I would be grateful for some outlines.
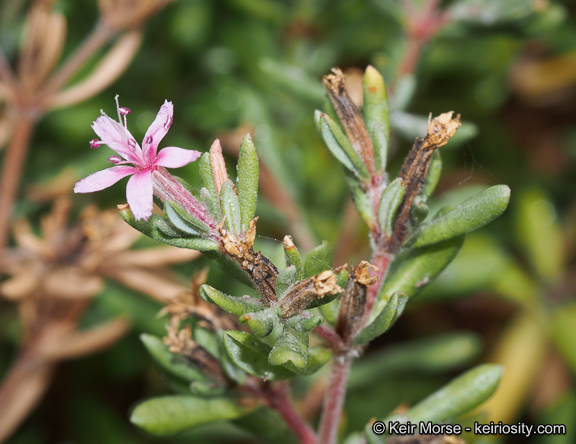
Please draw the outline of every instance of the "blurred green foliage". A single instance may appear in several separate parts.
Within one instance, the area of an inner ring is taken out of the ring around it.
[[[414,74],[415,90],[404,111],[418,117],[454,110],[477,127],[477,136],[457,146],[448,145],[442,154],[444,172],[435,196],[459,186],[508,184],[512,190],[511,211],[477,235],[469,236],[456,260],[407,312],[386,337],[369,348],[367,359],[353,370],[347,404],[349,432],[363,429],[367,417],[384,417],[402,401],[412,405],[450,380],[445,371],[463,367],[480,354],[475,335],[467,349],[442,371],[426,372],[426,358],[408,372],[399,372],[401,358],[412,362],[408,352],[400,353],[397,348],[413,339],[455,329],[474,331],[484,340],[486,356],[497,341],[504,325],[518,312],[530,312],[548,319],[539,334],[550,338],[568,364],[561,389],[567,394],[542,405],[524,393],[521,408],[511,416],[531,422],[566,423],[574,432],[576,388],[573,383],[576,372],[574,255],[576,239],[574,178],[576,174],[574,154],[576,74],[558,86],[543,73],[539,81],[549,88],[540,94],[522,81],[519,71],[576,51],[575,3],[571,1],[450,1],[441,3],[462,19],[446,25],[424,48]],[[86,103],[49,113],[36,129],[21,188],[46,181],[72,165],[79,179],[107,165],[108,149],[90,151],[87,141],[94,137],[90,125],[101,109],[112,114],[115,93],[134,113],[132,132],[139,140],[165,98],[175,103],[174,125],[163,144],[206,151],[215,137],[232,133],[241,126],[252,133],[260,159],[296,201],[318,241],[325,239],[337,246],[342,235],[342,218],[348,197],[344,176],[315,129],[313,112],[326,102],[320,79],[333,66],[364,69],[370,63],[382,72],[389,86],[401,88],[395,74],[408,45],[398,2],[383,0],[362,1],[292,0],[178,0],[146,24],[144,44],[130,67],[114,85]],[[111,283],[89,310],[86,321],[121,314],[133,321],[133,331],[105,353],[61,364],[55,382],[35,412],[8,442],[15,444],[50,442],[111,443],[161,442],[134,429],[127,421],[131,405],[144,397],[172,393],[137,338],[140,331],[162,336],[165,319],[158,319],[159,304]],[[259,411],[230,423],[204,426],[176,438],[163,438],[162,442],[248,442],[255,423],[279,424]],[[91,2],[58,1],[68,20],[68,52],[85,38],[97,15]],[[26,2],[6,0],[0,6],[0,43],[10,58],[15,57]],[[0,375],[15,354],[15,316],[8,303],[0,302]],[[288,231],[285,216],[261,197],[258,203],[259,236],[280,240]],[[106,209],[124,201],[120,184],[97,194],[76,196],[77,208],[91,201]],[[369,250],[357,230],[345,234],[350,261],[365,258]],[[389,369],[366,383],[357,375],[372,374],[369,366],[380,347],[389,355]],[[403,140],[399,129],[390,150],[392,170],[397,170],[414,137]],[[218,269],[212,269],[207,282],[230,294],[244,293]],[[34,218],[47,209],[45,205],[21,200],[15,213]],[[194,163],[178,173],[195,186],[201,186]],[[177,268],[185,279],[208,261],[203,259]],[[467,16],[465,6],[484,7],[485,15]],[[279,250],[275,243],[261,238],[262,249]],[[266,430],[272,443],[278,439],[273,426]],[[467,189],[454,198],[455,206],[464,200]],[[562,68],[574,72],[573,57]],[[437,198],[439,208],[449,204],[445,198]],[[540,436],[538,443],[551,442]]]

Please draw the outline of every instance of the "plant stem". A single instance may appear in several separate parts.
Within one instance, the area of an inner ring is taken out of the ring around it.
[[[293,431],[302,444],[316,444],[316,435],[307,423],[303,419],[294,408],[290,395],[290,391],[288,383],[284,381],[271,384],[270,391],[270,396],[268,400],[272,407],[277,410],[287,424]]]
[[[3,255],[7,242],[13,207],[17,193],[22,170],[28,149],[35,119],[31,113],[21,113],[18,118],[14,126],[14,131],[10,143],[5,152],[0,179],[0,267],[1,267]]]
[[[333,363],[330,379],[325,396],[322,415],[320,425],[318,441],[319,444],[336,444],[338,432],[346,390],[346,386],[353,358],[349,355],[343,355],[336,358]]]

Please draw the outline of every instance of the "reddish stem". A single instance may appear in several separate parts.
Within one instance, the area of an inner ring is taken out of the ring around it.
[[[287,382],[282,381],[270,385],[270,394],[268,397],[268,401],[271,406],[278,411],[286,423],[295,434],[301,444],[312,444],[316,443],[316,435],[309,425],[295,410],[290,394],[290,389]]]
[[[339,424],[346,392],[346,386],[352,362],[352,357],[344,355],[336,358],[333,363],[330,379],[326,392],[319,432],[318,443],[323,444],[335,444],[337,440]]]

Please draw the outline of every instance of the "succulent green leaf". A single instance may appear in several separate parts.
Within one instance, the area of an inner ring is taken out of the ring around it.
[[[410,216],[413,226],[414,227],[418,227],[425,220],[428,215],[430,210],[426,202],[426,198],[418,194],[415,198],[411,207]]]
[[[388,300],[394,292],[401,292],[411,299],[431,282],[452,260],[458,252],[463,242],[464,236],[453,238],[443,242],[420,248],[410,250],[406,255],[397,257],[380,291],[371,313],[370,322],[383,310]]]
[[[331,268],[332,258],[332,247],[327,241],[323,241],[323,243],[310,251],[307,256],[304,262],[304,277],[308,278],[319,274],[323,271]]]
[[[202,298],[207,301],[215,304],[226,311],[235,315],[240,316],[246,313],[259,311],[264,309],[266,307],[259,300],[251,298],[248,296],[238,297],[230,296],[206,284],[205,284],[200,287],[199,291]]]
[[[202,199],[207,206],[212,216],[219,221],[222,219],[222,213],[220,205],[220,197],[217,191],[211,165],[211,156],[209,150],[201,156],[199,163],[199,173],[203,189],[208,191],[201,194]]]
[[[274,380],[285,379],[293,377],[295,373],[282,366],[274,366],[268,362],[268,357],[272,349],[269,345],[263,343],[247,333],[239,331],[226,331],[224,334],[224,343],[229,356],[236,365],[246,372],[265,380]]]
[[[403,179],[399,177],[392,181],[386,188],[382,194],[378,210],[378,216],[382,233],[386,236],[391,236],[393,229],[397,211],[404,197],[405,191],[405,185]]]
[[[373,217],[373,210],[372,203],[369,196],[351,172],[345,170],[345,177],[347,185],[350,191],[353,202],[359,214],[370,230],[372,230],[375,224]]]
[[[372,131],[373,136],[372,136],[374,148],[375,158],[376,165],[379,165],[379,171],[384,172],[386,171],[387,165],[389,145],[389,136],[382,124],[376,123],[373,128]]]
[[[167,217],[170,222],[179,229],[192,235],[201,235],[209,232],[210,228],[208,225],[188,214],[184,208],[176,202],[172,201],[166,201],[164,204],[164,210]]]
[[[230,180],[226,180],[222,186],[220,198],[220,203],[224,216],[226,219],[226,226],[229,231],[237,235],[240,235],[242,231],[241,226],[241,217],[240,206],[237,194],[233,184]]]
[[[286,324],[291,327],[300,332],[308,332],[312,330],[316,327],[322,324],[325,320],[320,316],[316,316],[314,315],[306,317],[297,315],[286,320]]]
[[[561,277],[564,267],[564,260],[565,242],[558,223],[557,213],[548,196],[538,189],[532,189],[522,193],[519,200],[518,213],[516,219],[517,232],[531,264],[539,276],[550,282],[556,281]]]
[[[286,247],[286,243],[284,246],[284,255],[287,267],[291,266],[295,267],[297,272],[296,275],[297,280],[301,280],[303,277],[303,265],[298,249],[294,246]]]
[[[375,128],[377,124],[384,129],[384,134],[389,134],[389,114],[387,93],[383,77],[374,67],[368,66],[365,72],[363,82],[363,116],[366,127],[372,139],[374,147],[376,147],[375,138]],[[378,148],[374,150],[375,161],[378,171],[382,172],[382,163],[381,152]]]
[[[431,197],[438,183],[441,176],[442,168],[442,160],[440,150],[435,150],[433,154],[431,159],[427,176],[421,190],[420,195],[427,200]]]
[[[308,346],[308,333],[299,331],[286,324],[281,334],[269,355],[268,359],[269,363],[275,366],[283,365],[290,362],[299,370],[305,370],[307,366]]]
[[[139,403],[132,412],[130,418],[131,422],[147,432],[155,435],[164,436],[173,435],[198,426],[212,422],[237,418],[251,411],[255,407],[240,406],[235,399],[224,397],[211,397],[207,398],[192,396],[177,395],[153,398]]]
[[[258,192],[259,168],[259,162],[255,146],[249,133],[243,139],[240,149],[237,166],[237,178],[238,200],[240,205],[241,219],[241,227],[244,232],[248,229],[250,221],[255,217]]]
[[[206,187],[202,187],[200,191],[200,199],[206,206],[210,215],[216,220],[219,221],[222,219],[222,214],[219,199],[213,197],[210,193]]]
[[[505,185],[497,185],[489,188],[468,199],[458,206],[450,211],[432,219],[429,223],[423,224],[414,235],[413,240],[409,241],[412,246],[419,247],[429,245],[449,239],[469,232],[477,229],[485,225],[493,220],[503,213],[507,206],[510,198],[510,188]]]
[[[377,382],[385,375],[402,374],[406,372],[415,372],[427,374],[434,373],[445,373],[468,365],[479,356],[482,350],[482,342],[478,335],[465,331],[452,331],[452,332],[402,343],[365,357],[353,366],[348,385],[351,390],[361,387],[369,387]]]
[[[295,266],[290,265],[279,272],[276,282],[276,294],[278,298],[281,298],[286,292],[296,281],[298,272]]]
[[[197,381],[208,381],[209,379],[201,370],[194,367],[192,363],[183,356],[178,354],[171,353],[161,339],[155,336],[147,334],[141,334],[140,338],[147,350],[154,359],[163,370],[188,382]]]
[[[409,421],[415,423],[422,421],[440,422],[457,417],[468,412],[488,399],[495,391],[500,381],[503,371],[503,367],[495,364],[482,364],[468,371],[408,410],[405,414],[392,416],[389,420]]]
[[[135,219],[133,214],[129,208],[119,210],[121,217],[130,225],[147,236],[157,241],[182,248],[192,249],[205,252],[219,250],[219,245],[214,241],[206,238],[188,237],[182,237],[182,232],[171,230],[175,233],[174,238],[166,233],[169,225],[165,219],[160,216],[154,214],[146,221]]]
[[[316,110],[315,115],[316,124],[327,146],[334,156],[350,171],[361,181],[368,181],[370,176],[368,170],[361,157],[354,148],[347,137],[336,123],[326,114]]]
[[[211,155],[209,151],[203,153],[199,161],[199,173],[202,185],[204,187],[209,191],[210,195],[214,196],[218,196],[217,190],[214,179],[211,164]]]
[[[408,297],[401,293],[394,293],[390,298],[382,310],[371,324],[366,327],[358,334],[354,340],[354,343],[359,345],[370,341],[387,331],[395,322],[403,311],[408,300]]]
[[[247,313],[239,317],[239,321],[242,323],[247,323],[255,336],[259,338],[267,337],[280,322],[279,316],[276,308],[267,308],[257,312]]]

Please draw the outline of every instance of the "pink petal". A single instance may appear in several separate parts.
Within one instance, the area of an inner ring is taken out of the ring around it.
[[[141,149],[136,141],[129,131],[124,126],[107,116],[101,116],[93,123],[92,127],[103,143],[107,145],[115,151],[125,159],[143,168],[144,164],[141,153]]]
[[[133,175],[128,182],[126,191],[127,201],[133,214],[137,220],[148,220],[152,213],[153,207],[153,193],[152,172],[148,170],[149,171],[141,171]]]
[[[168,131],[172,123],[173,117],[173,103],[166,100],[161,107],[155,119],[146,132],[143,142],[143,148],[144,158],[153,163],[156,156],[159,143],[164,137]]]
[[[129,166],[116,166],[94,173],[76,183],[74,189],[74,193],[88,193],[102,190],[109,187],[128,175],[137,173],[139,169]]]
[[[202,153],[198,151],[184,149],[176,147],[165,147],[158,154],[155,164],[159,166],[170,168],[178,168],[188,164],[194,161],[200,157]]]

